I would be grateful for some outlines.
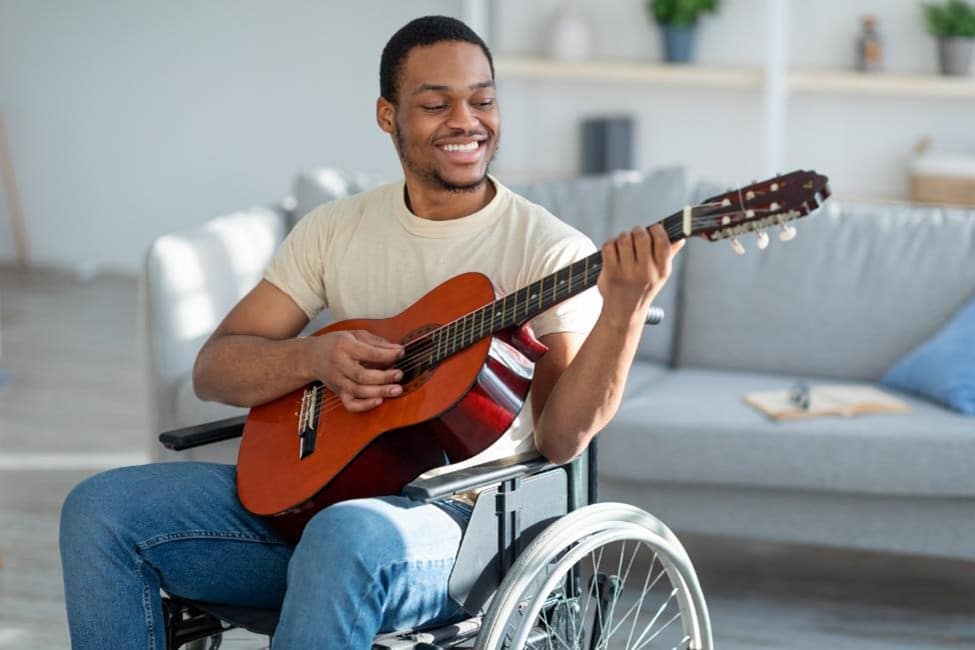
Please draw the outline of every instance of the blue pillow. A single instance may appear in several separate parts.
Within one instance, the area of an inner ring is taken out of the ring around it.
[[[975,415],[975,296],[931,338],[918,346],[892,367],[881,380],[882,384],[898,389],[923,395],[966,415]]]

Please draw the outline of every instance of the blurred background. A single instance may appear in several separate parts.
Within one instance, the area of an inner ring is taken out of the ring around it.
[[[251,206],[295,206],[295,178],[322,166],[389,180],[401,177],[399,159],[374,119],[380,51],[391,34],[413,17],[439,13],[463,19],[484,37],[494,54],[504,135],[492,172],[508,184],[554,181],[616,170],[682,167],[689,187],[703,181],[727,188],[801,167],[827,173],[835,196],[842,200],[975,206],[975,79],[971,71],[971,44],[944,54],[918,0],[703,0],[693,34],[666,32],[645,0],[328,0],[239,1],[0,0],[0,498],[0,648],[68,648],[57,552],[57,516],[69,487],[97,470],[149,460],[154,432],[137,311],[140,268],[154,239]],[[761,542],[725,542],[691,536],[687,540],[709,594],[723,648],[975,648],[975,582],[970,561],[892,555]],[[228,647],[266,648],[266,642],[231,634]]]

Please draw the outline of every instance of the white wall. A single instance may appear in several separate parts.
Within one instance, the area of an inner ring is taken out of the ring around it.
[[[636,117],[635,165],[641,169],[669,163],[686,164],[695,177],[706,176],[730,186],[764,176],[761,90],[678,89],[625,83],[584,83],[569,81],[506,80],[502,77],[505,141],[496,171],[521,176],[563,176],[573,174],[578,164],[578,120],[591,115],[625,113]],[[929,135],[940,149],[975,152],[975,100],[961,99],[797,93],[788,96],[783,170],[811,166],[831,176],[833,189],[840,195],[873,198],[906,198],[908,169],[915,143]],[[936,73],[935,40],[924,32],[919,0],[791,0],[788,4],[788,64],[794,68],[852,69],[855,62],[855,45],[862,15],[876,14],[885,44],[886,69],[898,73]],[[528,3],[517,0],[495,1],[495,48],[498,53],[527,56],[546,55],[555,16],[567,5],[588,22],[592,38],[592,60],[659,61],[661,36],[648,18],[644,0],[538,0]],[[763,66],[767,43],[766,0],[721,0],[720,12],[701,21],[696,61],[713,66]]]
[[[50,266],[135,268],[152,237],[251,204],[273,202],[287,193],[296,170],[324,163],[390,175],[399,174],[398,162],[387,138],[374,125],[380,51],[390,35],[411,18],[428,13],[458,14],[462,4],[456,0],[384,0],[190,1],[129,2],[125,0],[0,0],[0,109],[4,110],[34,262]],[[5,199],[0,207],[0,261],[15,259]]]
[[[0,105],[6,118],[35,263],[134,269],[152,237],[247,205],[272,201],[287,193],[296,170],[330,164],[392,176],[401,173],[393,149],[372,121],[381,47],[392,32],[412,17],[430,12],[460,15],[487,1],[496,54],[544,54],[557,0],[289,0],[272,4],[255,0],[136,2],[117,0],[0,0]],[[578,120],[596,114],[628,113],[637,116],[636,167],[685,164],[694,177],[708,177],[731,186],[763,175],[762,102],[760,90],[675,89],[628,85],[508,79],[498,78],[505,133],[495,171],[505,178],[571,175],[578,168]],[[941,148],[975,150],[973,100],[792,94],[789,99],[784,167],[814,167],[830,175],[838,194],[904,197],[911,147],[923,135],[933,135]],[[888,69],[899,72],[934,72],[934,44],[922,30],[918,0],[791,0],[788,55],[795,67],[851,67],[860,15],[876,12],[886,44]],[[576,0],[574,4],[592,27],[594,59],[659,60],[659,35],[646,16],[644,0]],[[766,43],[765,0],[722,0],[721,13],[702,22],[697,59],[711,65],[762,65]],[[0,205],[0,262],[14,260],[6,203]]]

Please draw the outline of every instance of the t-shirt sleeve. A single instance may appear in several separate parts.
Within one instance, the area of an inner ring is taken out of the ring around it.
[[[331,212],[330,205],[326,204],[311,211],[296,224],[279,248],[266,268],[263,278],[287,294],[302,310],[311,321],[328,305],[325,287],[325,269]]]
[[[559,332],[572,332],[588,334],[594,326],[602,307],[602,297],[595,286],[541,313],[531,320],[532,329],[536,337]],[[597,249],[591,240],[580,232],[573,236],[564,239],[551,249],[546,256],[538,273],[540,279],[594,253]]]

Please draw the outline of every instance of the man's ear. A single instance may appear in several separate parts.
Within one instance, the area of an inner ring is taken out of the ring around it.
[[[392,136],[395,132],[395,107],[387,100],[381,96],[377,99],[376,110],[376,117],[379,128]]]

